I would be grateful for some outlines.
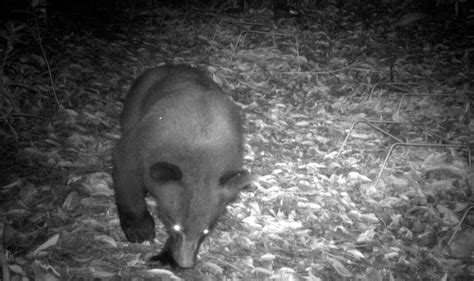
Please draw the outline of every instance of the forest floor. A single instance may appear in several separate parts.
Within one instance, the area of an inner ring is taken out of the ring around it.
[[[2,56],[0,104],[0,171],[0,245],[3,279],[22,280],[324,280],[474,280],[474,178],[471,155],[474,144],[474,113],[470,106],[474,100],[474,38],[467,23],[459,21],[452,12],[435,11],[431,15],[409,7],[358,5],[341,7],[325,6],[310,10],[298,17],[275,14],[269,9],[248,10],[242,13],[230,15],[192,10],[158,9],[138,14],[127,20],[68,18],[56,17],[45,26],[28,23],[9,23],[0,27]],[[158,269],[147,263],[147,259],[158,252],[166,238],[165,230],[158,224],[156,244],[128,244],[120,228],[113,197],[111,174],[111,150],[120,135],[118,121],[123,99],[134,79],[145,70],[165,63],[187,63],[206,69],[242,109],[245,120],[245,165],[255,176],[254,188],[242,193],[239,200],[228,207],[215,232],[202,244],[197,265],[193,270]]]

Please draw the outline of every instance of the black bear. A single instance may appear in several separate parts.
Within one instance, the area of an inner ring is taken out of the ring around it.
[[[239,109],[206,74],[199,70],[185,65],[167,65],[148,70],[136,80],[126,98],[121,118],[122,137],[115,146],[113,154],[113,174],[116,203],[121,225],[127,239],[132,242],[141,242],[155,238],[154,221],[147,208],[144,197],[149,193],[156,199],[158,216],[166,227],[169,236],[161,253],[152,259],[184,268],[189,268],[195,265],[197,253],[201,243],[214,227],[218,219],[224,212],[227,204],[237,196],[238,192],[250,184],[250,174],[242,169],[243,149],[242,118]]]

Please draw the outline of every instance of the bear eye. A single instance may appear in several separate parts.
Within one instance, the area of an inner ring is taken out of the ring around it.
[[[231,171],[224,174],[219,180],[219,184],[226,187],[231,188],[240,189],[244,189],[250,185],[252,180],[252,178],[249,172],[245,170],[241,170],[237,171]]]
[[[175,232],[179,232],[178,233],[182,231],[182,227],[180,225],[176,224],[175,225],[174,224],[172,228]]]
[[[203,234],[206,235],[210,232],[208,231],[210,230],[206,229],[204,231],[203,229]]]
[[[174,181],[180,181],[183,177],[181,169],[177,166],[169,163],[163,162],[157,162],[150,167],[149,174],[150,172],[150,177],[154,180],[161,183],[166,183]]]

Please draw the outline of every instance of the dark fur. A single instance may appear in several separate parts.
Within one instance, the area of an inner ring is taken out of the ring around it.
[[[169,236],[161,255],[154,259],[168,261],[182,267],[192,267],[199,247],[205,236],[202,232],[206,229],[211,230],[229,202],[235,197],[240,190],[249,184],[249,176],[242,168],[242,123],[238,107],[221,90],[218,86],[201,71],[184,65],[158,67],[148,71],[137,79],[126,98],[121,120],[122,137],[116,146],[113,154],[114,170],[113,174],[117,206],[122,228],[128,240],[132,242],[140,242],[153,239],[155,235],[153,219],[148,210],[144,199],[147,193],[153,194],[157,202],[158,216],[167,228]],[[182,232],[171,229],[176,223],[182,227]]]

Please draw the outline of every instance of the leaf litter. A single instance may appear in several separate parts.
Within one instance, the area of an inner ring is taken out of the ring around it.
[[[465,41],[454,40],[463,34],[462,29],[450,34],[440,21],[434,23],[446,36],[433,32],[429,16],[415,12],[396,18],[394,10],[403,13],[404,9],[390,6],[390,14],[369,4],[370,21],[349,10],[361,7],[351,4],[321,7],[316,18],[279,20],[276,27],[279,32],[297,35],[299,45],[290,37],[277,37],[275,46],[269,36],[254,33],[235,46],[243,26],[219,24],[215,19],[192,14],[190,19],[183,19],[181,11],[164,9],[146,12],[140,22],[111,26],[76,27],[75,32],[52,28],[61,41],[45,40],[55,47],[53,74],[63,108],[51,110],[50,84],[46,76],[33,76],[9,71],[5,80],[17,80],[34,88],[35,102],[11,107],[11,112],[1,111],[12,127],[0,132],[5,137],[4,178],[1,187],[1,254],[7,258],[11,274],[37,280],[95,279],[100,280],[176,280],[180,279],[199,280],[468,280],[474,276],[474,209],[474,176],[466,151],[454,148],[404,147],[394,152],[377,186],[372,185],[393,140],[365,125],[356,128],[340,156],[336,155],[353,121],[362,119],[424,123],[422,128],[397,124],[379,125],[407,142],[463,143],[472,148],[474,123],[469,105],[473,99],[472,64],[459,58],[473,39],[464,34]],[[117,120],[121,109],[120,103],[133,79],[145,69],[164,62],[194,64],[208,69],[216,82],[226,89],[243,109],[246,122],[246,165],[256,176],[253,188],[241,194],[240,199],[228,207],[228,213],[200,250],[200,263],[192,271],[175,271],[150,267],[145,261],[159,250],[167,234],[158,225],[156,244],[128,244],[121,231],[113,200],[110,152],[119,135]],[[28,74],[44,69],[41,56],[28,56],[29,50],[19,49],[7,68],[23,67]],[[383,83],[397,82],[414,94],[450,94],[467,97],[467,102],[440,96],[407,96],[402,104],[401,93]],[[246,12],[262,22],[268,21],[268,8]],[[43,116],[29,121],[24,112]],[[11,147],[19,148],[17,157],[7,150]],[[24,89],[16,89],[11,94],[19,95]],[[162,18],[160,26],[153,23]]]

